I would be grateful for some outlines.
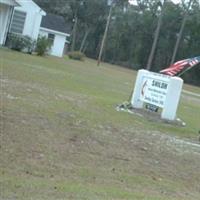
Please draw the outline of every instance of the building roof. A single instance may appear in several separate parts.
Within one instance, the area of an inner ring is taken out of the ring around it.
[[[5,4],[11,6],[19,6],[19,2],[18,4],[15,0],[0,0],[0,3]]]
[[[26,11],[33,10],[33,9],[37,12],[41,14],[43,16],[47,15],[46,14],[46,12],[39,7],[33,0],[14,0],[21,6],[19,7]]]
[[[61,16],[56,15],[52,14],[47,14],[47,15],[42,17],[41,28],[45,28],[49,29],[63,33],[69,33],[70,31],[70,29],[69,25],[66,24],[64,18]]]

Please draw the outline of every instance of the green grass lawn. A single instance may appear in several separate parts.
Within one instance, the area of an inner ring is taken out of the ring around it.
[[[116,105],[128,99],[133,88],[136,75],[135,71],[104,63],[98,68],[95,60],[87,59],[83,62],[70,60],[66,57],[62,58],[50,57],[40,57],[33,55],[29,55],[5,49],[0,49],[1,79],[1,102],[0,106],[1,118],[0,173],[0,199],[41,200],[46,199],[59,200],[63,199],[108,200],[114,199],[119,200],[131,199],[165,200],[198,200],[200,193],[199,183],[200,179],[200,163],[199,154],[190,151],[180,154],[178,147],[169,148],[168,143],[161,139],[159,135],[174,137],[196,142],[200,128],[200,98],[182,95],[177,115],[187,123],[185,127],[176,126],[164,123],[158,123],[140,116],[114,110]],[[200,94],[200,88],[186,85],[183,88]]]

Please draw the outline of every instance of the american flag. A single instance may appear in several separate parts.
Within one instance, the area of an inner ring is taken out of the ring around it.
[[[171,76],[179,75],[184,73],[186,71],[190,69],[196,65],[200,63],[200,56],[197,57],[186,59],[179,61],[178,61],[167,68],[163,70],[160,71],[160,73],[165,74]]]

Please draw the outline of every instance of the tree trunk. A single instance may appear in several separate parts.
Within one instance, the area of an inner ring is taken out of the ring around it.
[[[86,42],[86,43],[82,51],[82,53],[86,54],[85,53],[85,51],[86,51],[89,44],[89,42]]]
[[[182,37],[186,22],[188,16],[188,12],[187,10],[184,15],[184,16],[181,26],[180,30],[178,34],[178,35],[174,49],[170,64],[173,64],[175,60],[177,53],[180,43]],[[188,10],[189,10],[191,4],[193,0],[190,0],[188,6]]]
[[[160,16],[159,17],[157,27],[155,31],[154,40],[152,46],[151,51],[149,55],[146,69],[149,70],[151,69],[151,67],[154,56],[157,44],[160,32],[160,29],[162,24],[162,20],[164,12],[164,5],[166,0],[164,0]]]
[[[84,35],[84,37],[81,43],[81,45],[79,51],[82,52],[85,45],[85,43],[89,34],[91,30],[92,29],[87,29]]]
[[[175,46],[173,52],[173,53],[170,64],[173,64],[175,60],[178,48],[179,48],[180,43],[182,36],[186,21],[187,15],[185,15],[182,22],[180,30],[178,34],[178,35]]]
[[[74,51],[75,47],[76,39],[77,25],[78,21],[77,13],[75,16],[75,20],[72,33],[72,40],[71,51]]]
[[[113,5],[115,4],[112,3],[110,8],[108,18],[107,17],[107,22],[103,37],[101,44],[100,51],[99,53],[97,65],[99,66],[101,61],[102,54],[103,52],[106,39],[107,35],[110,22],[112,13]]]

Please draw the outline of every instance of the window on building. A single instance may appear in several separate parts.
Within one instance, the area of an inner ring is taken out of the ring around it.
[[[54,34],[49,33],[48,36],[48,38],[51,43],[52,44],[53,44],[55,36]]]
[[[23,33],[26,16],[26,13],[21,11],[15,10],[13,16],[11,25],[10,30],[11,33],[16,33],[21,34]]]

